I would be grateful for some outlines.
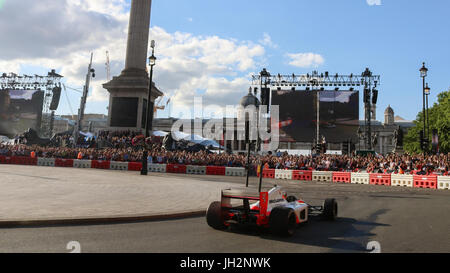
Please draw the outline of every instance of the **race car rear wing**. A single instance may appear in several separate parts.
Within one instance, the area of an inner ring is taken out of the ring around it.
[[[254,190],[251,190],[247,188],[245,189],[230,189],[222,190],[222,198],[241,199],[255,200],[259,201],[260,197],[260,193]]]

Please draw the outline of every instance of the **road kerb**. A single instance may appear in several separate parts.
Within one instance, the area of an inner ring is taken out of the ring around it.
[[[137,222],[153,221],[172,220],[194,217],[204,216],[207,210],[198,210],[183,212],[179,212],[163,214],[141,215],[124,215],[96,217],[61,218],[22,219],[0,220],[0,228],[16,227],[39,226],[79,225],[113,224]]]

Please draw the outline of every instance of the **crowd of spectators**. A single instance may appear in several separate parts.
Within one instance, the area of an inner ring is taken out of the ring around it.
[[[112,148],[121,149],[131,147],[133,146],[133,139],[138,136],[142,134],[143,133],[127,130],[125,131],[100,131],[96,139],[96,142],[100,144],[100,146],[108,146]]]
[[[250,165],[253,172],[258,164],[264,164],[265,168],[278,169],[333,171],[345,171],[379,173],[394,173],[407,174],[411,173],[428,174],[432,173],[448,175],[450,154],[431,155],[427,156],[419,155],[406,155],[390,154],[385,156],[377,155],[360,156],[356,155],[322,155],[318,156],[310,155],[290,155],[286,153],[261,156],[250,156]],[[136,135],[124,137],[119,134],[105,134],[100,136],[113,144],[113,146],[100,149],[96,148],[44,147],[35,145],[17,144],[12,145],[0,144],[0,155],[7,156],[28,156],[33,155],[39,157],[54,158],[77,159],[122,161],[129,162],[141,162],[143,151],[139,146],[130,145]],[[201,151],[197,152],[179,151],[166,151],[160,143],[156,142],[149,144],[149,153],[147,159],[149,163],[168,163],[192,165],[203,165],[237,167],[244,167],[247,163],[247,156],[243,154],[232,154],[220,152]]]

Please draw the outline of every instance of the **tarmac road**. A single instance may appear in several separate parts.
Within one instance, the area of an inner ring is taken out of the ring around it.
[[[150,252],[154,253],[167,252],[209,253],[262,252],[268,253],[293,252],[370,252],[366,249],[368,242],[378,241],[382,252],[450,252],[450,237],[449,233],[450,223],[450,192],[421,189],[414,189],[361,185],[348,185],[312,182],[302,183],[281,182],[289,192],[302,198],[313,205],[320,204],[326,197],[335,197],[339,204],[339,219],[334,222],[314,220],[307,224],[299,227],[294,237],[288,238],[280,238],[267,233],[249,230],[216,231],[206,224],[204,217],[160,221],[125,223],[119,224],[6,228],[0,228],[0,252],[71,252],[65,248],[70,241],[80,242],[81,252]],[[218,181],[226,178],[218,177]]]

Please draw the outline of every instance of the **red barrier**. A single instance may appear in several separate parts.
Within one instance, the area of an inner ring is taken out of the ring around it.
[[[142,169],[142,163],[140,162],[129,162],[128,165],[128,170],[131,171],[141,171]]]
[[[369,176],[370,184],[373,185],[378,185],[391,186],[391,175],[389,174],[378,174],[374,173],[376,174],[370,174]]]
[[[209,175],[225,175],[225,167],[221,166],[207,166],[206,169],[206,174]]]
[[[0,156],[0,164],[11,164],[11,157],[5,156]]]
[[[166,171],[168,173],[186,173],[186,165],[171,164],[167,164]]]
[[[263,169],[263,178],[275,178],[275,169]],[[258,176],[259,178],[259,173],[257,174]]]
[[[92,160],[91,163],[91,168],[102,169],[110,169],[110,161],[96,160]]]
[[[293,172],[292,179],[295,180],[312,181],[312,171],[297,170],[293,170]]]
[[[333,182],[338,183],[351,183],[351,173],[349,172],[333,172],[332,177]]]
[[[37,165],[37,158],[26,157],[20,156],[14,156],[10,158],[10,164],[25,165]]]
[[[73,167],[73,164],[74,160],[72,159],[64,159],[56,158],[55,161],[55,167]]]
[[[414,175],[413,178],[413,186],[416,188],[422,188],[437,189],[437,175],[426,175],[428,176],[422,175]]]

